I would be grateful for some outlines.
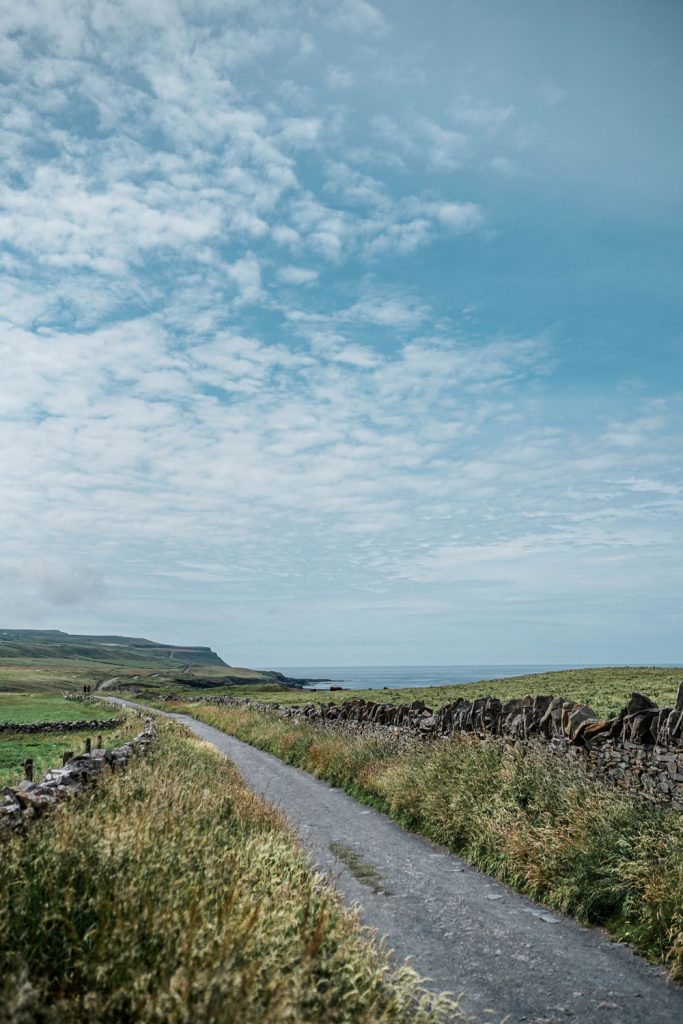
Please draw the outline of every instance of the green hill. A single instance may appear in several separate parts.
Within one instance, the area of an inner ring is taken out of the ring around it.
[[[210,647],[168,645],[140,638],[111,635],[95,636],[69,634],[59,630],[9,629],[0,629],[0,659],[79,659],[116,664],[153,665],[181,668],[185,665],[193,665],[225,667],[225,663]]]

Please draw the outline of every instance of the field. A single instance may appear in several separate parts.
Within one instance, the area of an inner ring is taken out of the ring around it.
[[[280,689],[271,673],[230,666],[200,666],[184,669],[180,666],[169,669],[167,663],[150,667],[149,661],[139,663],[89,660],[82,659],[41,657],[20,659],[0,659],[0,700],[3,693],[60,694],[67,690],[81,692],[84,685],[96,686],[109,679],[116,679],[118,685],[143,686],[153,693],[184,693],[203,692],[207,689],[217,693],[228,692],[241,683],[256,684],[266,689]]]
[[[0,1020],[46,1024],[118,1024],[122,1021],[208,1024],[220,1020],[241,1024],[317,1021],[329,1024],[429,1024],[461,1019],[453,1005],[426,995],[409,969],[389,970],[386,960],[307,861],[281,816],[249,792],[227,760],[169,723],[160,723],[159,738],[151,754],[103,780],[92,792],[70,802],[4,847],[0,886]]]
[[[49,768],[60,764],[63,751],[82,751],[85,739],[89,737],[95,742],[96,730],[91,729],[86,731],[42,734],[0,733],[0,786],[19,783],[23,776],[23,762],[31,758],[34,763],[34,775],[37,780]],[[67,700],[60,696],[41,695],[21,693],[0,693],[0,723],[17,723],[74,721],[122,717],[118,710],[105,704]],[[103,742],[110,747],[119,745],[140,728],[139,716],[132,715],[120,728],[105,731]]]
[[[284,705],[336,702],[361,698],[394,704],[410,702],[421,698],[433,709],[460,697],[470,700],[480,696],[491,695],[505,700],[530,694],[551,694],[589,704],[600,715],[611,716],[626,704],[633,690],[644,692],[661,706],[672,706],[679,683],[683,678],[683,668],[622,667],[610,668],[568,670],[457,685],[400,689],[346,690],[340,692],[247,686],[234,694],[268,702],[274,701]]]
[[[104,704],[83,701],[67,700],[60,696],[46,696],[30,694],[14,694],[0,693],[0,723],[10,722],[15,723],[74,721],[111,718],[116,716],[116,710]]]
[[[643,955],[668,964],[673,978],[683,981],[683,815],[678,810],[659,808],[607,788],[573,766],[565,765],[542,748],[526,751],[498,741],[458,735],[436,744],[417,744],[409,750],[398,750],[391,738],[351,735],[241,707],[178,705],[180,709],[317,776],[393,816],[406,827],[435,840],[489,874],[557,910],[572,914],[582,922],[607,927],[617,938],[631,942]]]
[[[30,759],[34,761],[34,778],[38,781],[48,768],[61,766],[62,755],[66,750],[77,754],[84,749],[84,742],[88,737],[95,745],[97,732],[92,730],[58,733],[40,734],[0,733],[0,786],[15,785],[23,779],[23,765],[25,760]],[[103,735],[103,744],[110,748],[117,747],[141,730],[142,724],[141,717],[129,713],[119,727],[107,730]],[[117,712],[115,712],[108,717],[115,717]]]

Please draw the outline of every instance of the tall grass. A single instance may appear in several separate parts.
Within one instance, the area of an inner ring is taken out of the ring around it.
[[[385,958],[340,905],[334,892],[313,872],[280,815],[247,790],[232,767],[211,748],[181,734],[177,727],[162,723],[158,745],[152,754],[107,777],[90,795],[64,805],[3,848],[0,878],[0,1020],[20,1024],[160,1022],[191,1024],[219,1021],[241,1024],[315,1022],[358,1022],[362,1024],[439,1021],[451,1018],[455,1010],[446,1000],[427,996],[413,973],[404,968],[392,973]]]
[[[243,708],[191,708],[193,715],[380,806],[407,827],[427,835],[495,877],[555,909],[576,916],[581,922],[604,925],[649,957],[669,964],[672,976],[683,981],[683,813],[654,806],[606,788],[577,767],[566,764],[541,747],[513,747],[494,739],[482,740],[465,735],[399,750],[391,739],[343,733]]]

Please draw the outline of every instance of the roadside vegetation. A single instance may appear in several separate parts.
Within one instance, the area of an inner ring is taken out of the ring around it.
[[[683,980],[683,815],[605,788],[580,770],[562,763],[545,750],[513,747],[493,739],[457,736],[433,743],[418,743],[400,751],[390,737],[352,735],[242,707],[173,704],[170,709],[184,711],[313,774],[390,814],[406,827],[430,837],[494,877],[554,909],[574,916],[582,922],[607,927],[615,937],[629,942],[645,956],[667,964],[674,979]]]
[[[226,1020],[233,1024],[343,1022],[362,1024],[416,1024],[461,1019],[445,998],[428,996],[410,969],[393,970],[320,876],[313,873],[283,818],[245,788],[233,767],[214,750],[184,734],[177,726],[161,722],[158,742],[150,755],[107,777],[89,795],[70,801],[3,846],[0,879],[0,1020],[17,1024],[119,1023],[123,1021],[188,1024]]]

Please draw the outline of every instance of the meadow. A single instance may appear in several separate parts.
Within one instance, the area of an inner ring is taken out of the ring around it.
[[[79,754],[84,748],[84,741],[90,738],[94,747],[96,740],[96,730],[89,730],[60,733],[38,734],[4,733],[0,735],[0,786],[17,785],[24,776],[23,763],[30,758],[34,766],[34,779],[38,781],[48,769],[61,765],[63,752],[68,751]],[[127,715],[121,726],[103,732],[103,745],[109,748],[120,746],[138,732],[141,727],[141,719],[134,715]]]
[[[14,723],[21,724],[39,722],[79,721],[84,720],[115,718],[117,712],[109,706],[88,701],[66,700],[60,695],[48,696],[36,694],[6,693],[0,695],[0,723]]]
[[[416,699],[424,700],[433,710],[460,697],[468,700],[489,695],[505,700],[526,695],[551,694],[590,705],[599,715],[612,716],[626,704],[633,690],[644,692],[661,706],[671,706],[675,699],[678,684],[683,678],[683,668],[634,667],[566,670],[448,686],[392,689],[346,690],[331,692],[327,690],[301,690],[247,685],[231,692],[238,696],[286,705],[337,702],[359,698],[392,704],[409,703]],[[188,696],[194,691],[187,689],[178,693]]]
[[[168,722],[160,722],[157,743],[149,755],[104,778],[90,793],[68,802],[4,846],[0,888],[0,1019],[11,1024],[118,1024],[122,1021],[186,1024],[230,1020],[232,1024],[320,1022],[327,1024],[434,1024],[462,1019],[452,1002],[426,994],[412,970],[390,967],[386,956],[341,905],[334,891],[313,871],[282,816],[248,791],[231,765],[216,752]]]
[[[465,735],[399,750],[391,737],[354,735],[241,707],[179,704],[170,709],[184,711],[245,741],[266,750],[391,815],[405,827],[429,837],[501,881],[556,910],[573,915],[582,923],[605,926],[616,938],[630,942],[642,955],[667,964],[674,979],[683,980],[683,814],[676,810],[658,807],[606,788],[574,766],[564,764],[542,748],[526,749]]]
[[[23,778],[23,763],[30,758],[34,763],[34,776],[37,780],[49,768],[61,764],[62,753],[66,751],[81,752],[87,737],[96,742],[97,729],[58,733],[27,733],[0,732],[0,786],[16,784]],[[93,720],[104,720],[122,716],[120,711],[102,703],[66,700],[62,696],[26,693],[0,693],[0,723],[23,724],[27,723]],[[110,747],[119,746],[140,728],[138,715],[124,714],[125,721],[119,727],[103,732],[103,743]]]

